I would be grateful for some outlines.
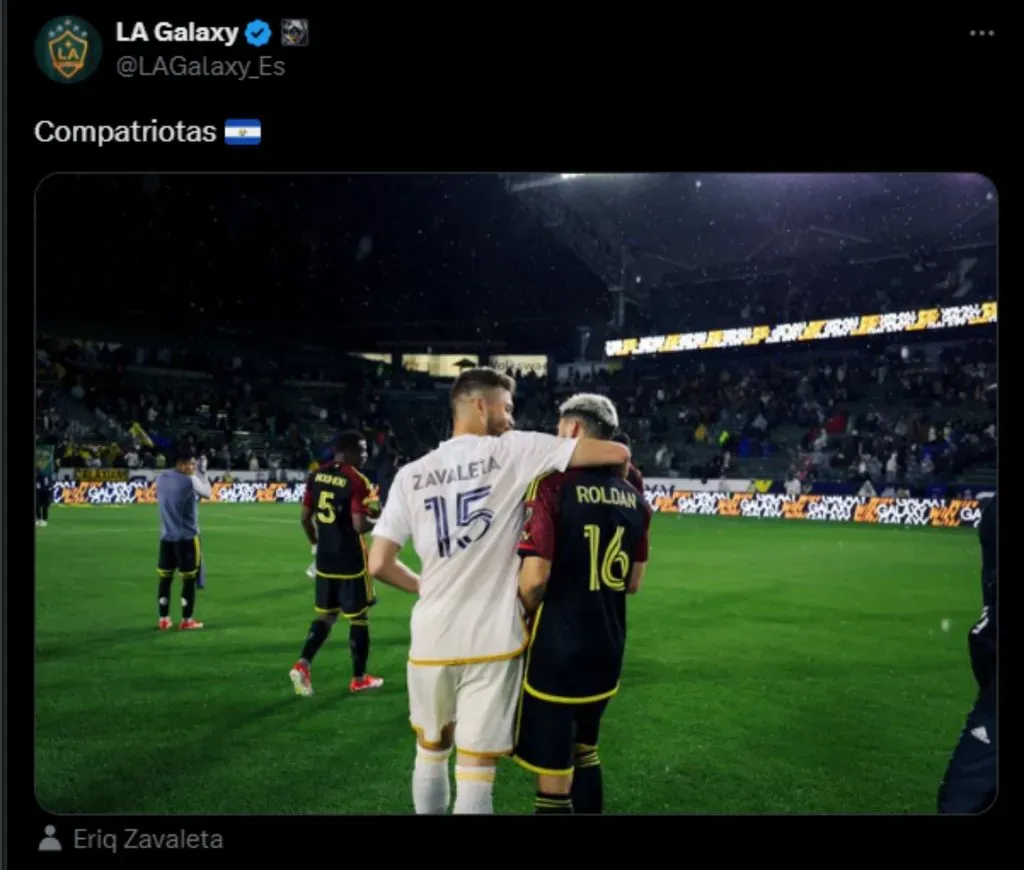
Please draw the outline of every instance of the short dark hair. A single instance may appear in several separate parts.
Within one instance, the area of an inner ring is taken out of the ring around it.
[[[451,388],[450,395],[451,406],[454,411],[457,402],[477,392],[488,390],[503,389],[514,395],[516,385],[514,379],[492,368],[486,367],[464,369],[456,378]]]
[[[631,447],[631,438],[627,433],[619,431],[613,435],[610,440],[614,442],[619,443],[627,447]]]
[[[347,430],[338,434],[334,440],[333,445],[335,451],[339,453],[350,454],[358,453],[362,450],[360,442],[365,442],[366,438],[364,434],[357,430]]]
[[[185,440],[177,444],[174,451],[174,464],[176,465],[193,461],[196,457],[194,446],[189,441]]]

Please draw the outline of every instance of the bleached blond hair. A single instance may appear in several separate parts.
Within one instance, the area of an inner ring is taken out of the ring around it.
[[[593,424],[599,437],[608,438],[612,436],[619,427],[619,417],[614,403],[607,397],[603,395],[590,393],[580,393],[572,396],[559,407],[560,417],[576,417]]]

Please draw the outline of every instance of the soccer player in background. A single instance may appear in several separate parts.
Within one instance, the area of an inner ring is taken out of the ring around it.
[[[639,469],[631,462],[627,467],[626,479],[642,496],[644,493],[644,484],[642,475]],[[631,450],[631,440],[628,434],[624,432],[618,432],[612,436],[611,440],[624,445]]]
[[[624,479],[627,468],[574,469],[538,478],[527,493],[526,519],[518,549],[522,561],[518,584],[524,605],[533,618],[515,733],[514,761],[537,775],[536,814],[595,814],[603,812],[603,780],[598,751],[599,726],[608,703],[618,690],[626,640],[626,596],[638,592],[646,569],[650,512],[642,493]],[[577,394],[562,405],[558,434],[587,444],[590,439],[611,437],[619,422],[613,402],[601,395]]]
[[[176,467],[159,475],[156,482],[156,491],[161,523],[161,536],[158,563],[158,594],[159,630],[167,630],[171,627],[170,610],[170,593],[174,574],[176,570],[182,575],[182,618],[178,627],[182,630],[202,629],[204,624],[194,618],[197,579],[201,570],[202,557],[199,534],[198,511],[198,499],[211,497],[212,488],[205,477],[198,474],[190,447],[182,447],[177,451]]]
[[[361,432],[349,431],[340,434],[334,444],[334,460],[321,465],[308,479],[301,514],[301,524],[311,544],[315,558],[315,618],[311,625],[299,658],[289,675],[297,694],[308,697],[313,694],[310,669],[313,659],[329,635],[340,615],[349,623],[349,644],[352,661],[351,692],[360,692],[379,688],[384,680],[366,672],[370,647],[369,610],[376,602],[371,574],[367,570],[365,546],[361,536],[369,530],[381,511],[376,489],[360,471],[368,457],[367,444]]]
[[[514,380],[492,369],[479,367],[461,372],[450,391],[453,436],[424,457],[401,467],[394,480],[370,550],[370,569],[380,581],[420,595],[411,616],[411,644],[407,674],[411,724],[418,738],[411,790],[416,814],[446,814],[450,799],[448,762],[454,745],[456,752],[455,814],[492,814],[496,759],[509,754],[527,636],[517,592],[515,546],[523,520],[523,495],[530,481],[542,473],[578,466],[625,465],[631,455],[624,446],[603,441],[562,439],[547,434],[512,431]],[[423,565],[419,577],[396,559],[400,549],[411,538]]]
[[[967,635],[972,670],[978,687],[978,694],[948,764],[938,795],[938,811],[943,814],[972,814],[984,812],[994,803],[997,790],[997,686],[998,628],[997,495],[984,504],[979,530],[982,561],[981,580],[983,605],[980,618]]]
[[[208,471],[208,457],[205,452],[200,452],[196,462],[196,472],[199,477],[206,480]],[[197,590],[205,589],[206,563],[205,558],[200,563],[196,586]],[[202,548],[202,543],[200,537],[200,548]]]
[[[48,524],[48,516],[53,497],[53,479],[45,467],[37,467],[36,484],[36,526],[45,528]]]

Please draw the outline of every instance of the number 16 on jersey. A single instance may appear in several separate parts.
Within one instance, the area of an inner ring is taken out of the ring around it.
[[[483,507],[473,508],[491,494],[491,486],[486,486],[456,494],[455,521],[454,537],[450,527],[450,518],[448,500],[443,496],[435,496],[424,500],[425,509],[433,514],[439,557],[448,559],[453,553],[453,542],[461,549],[466,549],[469,545],[482,538],[488,531],[493,521],[494,512]]]

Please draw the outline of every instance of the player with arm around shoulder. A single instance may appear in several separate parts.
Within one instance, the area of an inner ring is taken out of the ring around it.
[[[455,380],[450,397],[453,420],[453,437],[424,457],[404,466],[397,474],[373,536],[369,568],[380,581],[420,595],[412,613],[410,652],[407,673],[411,724],[418,737],[412,789],[417,814],[444,814],[451,800],[447,760],[456,749],[455,814],[490,814],[497,758],[509,755],[527,637],[518,593],[516,545],[523,518],[523,494],[533,477],[577,466],[622,465],[630,459],[625,446],[595,440],[583,441],[512,431],[514,380],[489,368],[468,369]],[[410,538],[422,563],[419,577],[396,558]]]
[[[371,574],[367,571],[366,550],[361,536],[369,531],[380,512],[376,489],[360,471],[368,457],[366,440],[360,432],[351,431],[340,434],[334,443],[334,460],[318,467],[307,480],[300,521],[315,554],[315,616],[298,659],[288,674],[299,696],[312,696],[311,664],[340,615],[348,621],[352,671],[349,691],[360,692],[381,687],[383,680],[366,672],[370,647],[369,610],[376,603]]]
[[[647,564],[650,511],[642,494],[624,477],[636,476],[621,468],[578,469],[547,475],[534,482],[527,494],[527,517],[517,551],[523,560],[518,579],[522,600],[533,621],[516,724],[514,761],[538,776],[534,812],[595,814],[603,812],[603,780],[598,752],[600,722],[608,704],[618,689],[626,641],[626,596],[638,593]],[[618,422],[614,406],[605,396],[580,394],[562,404],[558,433],[567,438],[591,439],[610,436]]]

